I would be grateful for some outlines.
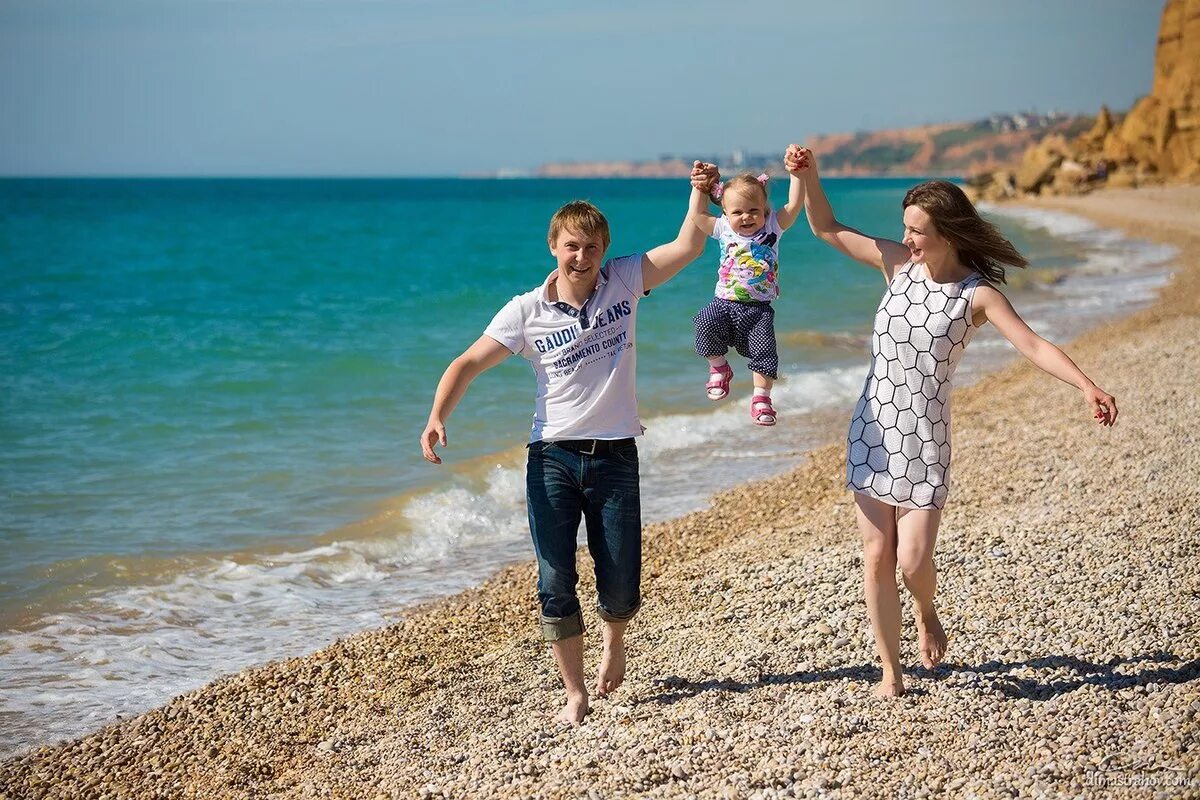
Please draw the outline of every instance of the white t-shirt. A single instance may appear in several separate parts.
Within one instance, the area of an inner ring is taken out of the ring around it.
[[[552,273],[541,287],[513,298],[496,315],[483,333],[529,361],[538,380],[531,436],[531,441],[581,438],[618,439],[640,435],[643,431],[638,415],[635,384],[636,370],[635,328],[637,305],[643,294],[642,253],[607,260],[601,269],[596,288],[580,313],[564,303],[548,300],[547,288],[558,273]]]

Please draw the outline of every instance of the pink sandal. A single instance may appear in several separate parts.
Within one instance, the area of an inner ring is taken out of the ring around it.
[[[751,400],[751,406],[750,413],[754,424],[761,426],[774,426],[776,423],[776,414],[771,402],[770,397],[762,395],[754,395]]]
[[[722,367],[710,367],[709,379],[705,386],[709,400],[718,401],[728,397],[733,372],[731,367],[727,361]]]

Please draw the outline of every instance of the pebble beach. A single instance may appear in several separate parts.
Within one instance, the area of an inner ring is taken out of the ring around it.
[[[871,693],[880,676],[861,590],[861,556],[839,440],[815,451],[795,471],[715,496],[711,509],[647,527],[644,535],[643,608],[629,630],[629,669],[624,685],[574,729],[552,721],[562,697],[556,669],[538,633],[533,562],[507,568],[476,589],[414,609],[393,626],[351,636],[309,655],[231,674],[154,710],[71,742],[40,748],[0,764],[0,798],[98,798],[719,797],[1200,797],[1200,433],[1200,186],[1120,190],[1033,202],[1178,249],[1173,276],[1156,304],[1091,332],[1063,348],[1120,406],[1114,429],[1097,427],[1076,390],[1018,362],[955,393],[954,479],[937,549],[939,614],[951,641],[945,660],[934,671],[921,668],[911,611],[905,610],[906,697],[882,700]],[[586,554],[580,554],[590,680],[599,657],[599,628]]]

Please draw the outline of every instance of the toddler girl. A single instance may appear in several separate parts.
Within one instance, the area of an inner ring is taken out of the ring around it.
[[[721,253],[714,299],[694,316],[696,351],[709,361],[710,369],[706,388],[709,399],[716,401],[728,397],[732,370],[725,356],[731,346],[747,360],[754,386],[750,414],[755,425],[773,426],[777,417],[771,401],[771,389],[777,376],[778,363],[771,302],[778,297],[778,239],[792,225],[804,207],[804,184],[800,177],[803,167],[791,173],[788,202],[777,212],[770,208],[766,174],[743,173],[722,185],[717,183],[710,194],[724,211],[719,218],[706,211],[694,218],[701,231],[719,240]]]

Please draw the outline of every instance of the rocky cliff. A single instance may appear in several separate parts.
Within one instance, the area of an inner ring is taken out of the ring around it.
[[[1163,9],[1156,50],[1153,82],[1150,94],[1143,97],[1119,121],[1103,106],[1092,128],[1076,138],[1048,137],[1025,151],[1017,168],[988,171],[967,180],[977,198],[994,199],[1030,194],[1070,194],[1086,192],[1098,186],[1132,186],[1167,182],[1200,180],[1200,0],[1167,0]]]

